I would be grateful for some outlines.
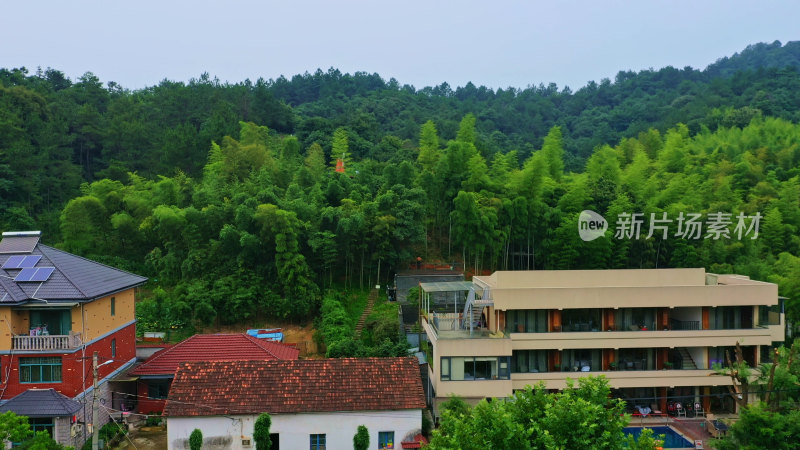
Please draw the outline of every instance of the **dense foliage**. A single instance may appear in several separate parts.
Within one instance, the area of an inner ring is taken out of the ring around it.
[[[0,70],[0,229],[44,229],[44,240],[72,252],[152,277],[151,299],[139,306],[142,329],[184,326],[186,321],[224,324],[256,319],[305,320],[318,312],[326,289],[370,286],[417,257],[464,262],[471,269],[557,269],[643,267],[704,267],[715,272],[736,272],[779,283],[793,319],[800,317],[800,240],[795,233],[800,225],[800,74],[797,70],[797,43],[756,45],[703,71],[671,68],[619,73],[614,81],[592,82],[575,92],[552,85],[495,91],[470,84],[453,90],[447,85],[418,89],[365,73],[343,74],[335,70],[253,83],[223,84],[206,76],[185,84],[166,81],[142,91],[128,91],[111,82],[106,88],[89,72],[73,83],[57,71]],[[607,217],[611,230],[604,237],[585,243],[577,233],[580,212],[588,208]],[[615,239],[616,222],[622,213],[643,215],[640,238]],[[704,228],[698,239],[678,237],[681,214],[701,214]],[[737,214],[761,218],[759,237],[736,235]],[[730,214],[730,233],[716,240],[705,222],[717,213]],[[667,240],[658,229],[650,239],[648,225],[667,214]]]
[[[408,346],[405,336],[400,333],[398,322],[398,313],[396,305],[382,302],[377,305],[365,323],[365,328],[358,339],[354,338],[355,330],[355,320],[348,315],[344,304],[347,300],[344,294],[330,290],[323,299],[317,323],[317,333],[315,337],[325,348],[325,354],[329,357],[359,357],[374,356],[379,357],[404,356],[408,355]]]
[[[647,433],[639,442],[627,439],[623,431],[630,418],[625,412],[625,401],[610,398],[610,389],[604,377],[588,377],[579,379],[576,387],[570,379],[567,388],[560,392],[550,393],[541,385],[518,391],[506,401],[482,401],[472,408],[457,399],[451,399],[444,405],[440,427],[433,432],[429,449],[575,449],[579,448],[620,449],[626,445],[639,449],[655,449],[660,444]]]
[[[66,450],[67,448],[59,444],[45,431],[41,431],[34,433],[29,423],[28,417],[18,415],[8,410],[7,412],[0,414],[0,441],[2,441],[4,447],[12,443],[17,443],[14,448],[30,450]]]
[[[722,450],[787,449],[797,448],[800,437],[800,410],[794,409],[782,413],[771,410],[762,404],[756,404],[740,410],[739,420],[735,421],[729,428],[728,434],[724,437],[713,441],[713,447]]]

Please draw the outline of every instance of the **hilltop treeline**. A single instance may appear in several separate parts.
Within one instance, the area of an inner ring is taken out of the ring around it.
[[[158,316],[234,323],[259,311],[276,318],[306,319],[319,309],[320,292],[334,283],[365,286],[403,266],[416,257],[464,262],[473,269],[556,269],[642,267],[700,267],[778,281],[785,296],[798,293],[800,204],[798,188],[800,76],[792,64],[771,63],[728,73],[733,57],[701,72],[690,68],[626,73],[573,92],[553,85],[495,91],[470,85],[452,90],[446,85],[418,90],[375,75],[320,72],[277,80],[224,84],[205,76],[186,84],[169,82],[132,92],[87,74],[74,83],[52,68],[31,75],[22,70],[0,70],[0,223],[4,229],[44,229],[46,240],[73,252],[149,275],[163,288],[155,289]],[[588,208],[606,216],[611,229],[606,236],[586,243],[578,235],[579,213]],[[622,213],[642,213],[640,239],[614,237]],[[681,234],[681,215],[700,214],[701,236]],[[759,238],[752,229],[736,234],[740,212],[747,226],[760,216]],[[650,217],[662,219],[668,235],[657,232],[648,240]],[[728,235],[714,235],[714,218],[730,220]],[[796,45],[771,45],[765,51],[790,53]],[[339,159],[345,171],[334,170]]]

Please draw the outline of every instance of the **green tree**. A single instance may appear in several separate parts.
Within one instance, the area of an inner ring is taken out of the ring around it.
[[[349,167],[352,161],[352,157],[349,150],[348,131],[344,128],[337,128],[334,132],[332,141],[331,154],[331,163],[335,168],[338,160],[342,160],[345,168]]]
[[[563,157],[564,153],[562,132],[560,127],[556,126],[551,129],[545,138],[542,150],[546,163],[547,161],[548,170],[550,177],[559,182],[563,173],[564,166]]]
[[[430,120],[421,126],[419,142],[419,152],[417,160],[422,170],[433,171],[437,162],[441,155],[439,140],[435,124]]]
[[[271,424],[271,416],[267,413],[263,413],[259,415],[254,424],[253,438],[256,446],[256,450],[270,450],[271,448],[270,430]]]
[[[190,435],[189,442],[190,450],[201,450],[203,441],[203,436],[202,431],[198,429],[194,429]]]
[[[353,446],[354,450],[368,450],[369,446],[370,439],[369,432],[366,426],[362,425],[359,425],[356,433],[353,438]]]
[[[3,441],[16,442],[22,442],[32,434],[27,416],[19,416],[9,410],[7,412],[0,414],[0,437]]]
[[[588,377],[579,379],[577,386],[569,378],[566,390],[556,393],[548,393],[542,384],[516,392],[509,401],[482,401],[474,408],[466,409],[456,403],[443,410],[440,428],[434,431],[430,449],[536,449],[581,448],[618,449],[625,438],[623,429],[630,419],[624,412],[625,406],[623,400],[610,398],[610,388],[605,377]]]
[[[771,411],[763,404],[755,404],[742,409],[739,416],[739,420],[730,425],[728,433],[725,437],[712,441],[712,446],[720,450],[789,449],[796,448],[800,438],[800,410],[793,409],[784,414],[777,412]]]

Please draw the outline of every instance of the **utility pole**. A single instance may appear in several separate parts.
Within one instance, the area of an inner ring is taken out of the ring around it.
[[[99,450],[98,435],[99,430],[97,428],[99,411],[98,402],[98,351],[93,351],[93,389],[92,412],[92,450]]]

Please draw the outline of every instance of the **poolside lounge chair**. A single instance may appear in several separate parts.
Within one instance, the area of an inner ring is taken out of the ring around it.
[[[706,421],[706,428],[713,438],[718,438],[725,433],[718,428],[718,421],[713,417],[710,413]]]

